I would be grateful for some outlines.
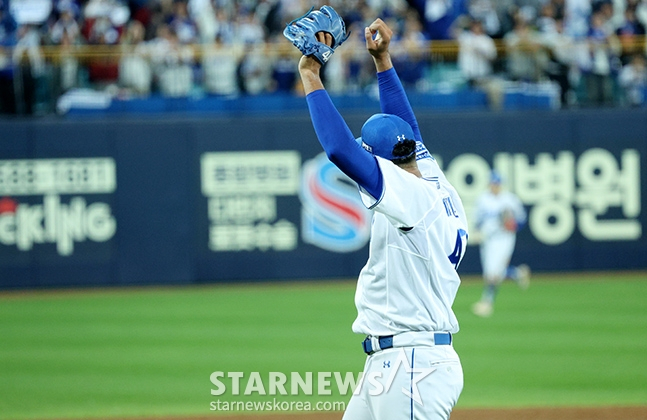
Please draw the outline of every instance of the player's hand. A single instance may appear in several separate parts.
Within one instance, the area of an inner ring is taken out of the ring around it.
[[[298,67],[299,72],[303,86],[305,95],[306,95],[317,90],[324,89],[323,83],[320,76],[320,72],[322,65],[314,56],[301,56]],[[331,34],[323,32],[319,32],[315,35],[318,42],[324,43],[329,46],[331,46],[333,42],[333,38]]]
[[[326,32],[319,32],[315,35],[316,37],[318,42],[320,42],[330,47],[332,47],[333,41],[333,37],[330,33]]]
[[[393,66],[389,52],[389,46],[393,34],[392,31],[385,22],[378,18],[365,29],[366,48],[373,58],[377,71],[382,72],[391,69]]]
[[[302,56],[299,62],[299,71],[309,71],[318,73],[322,67],[321,63],[312,56]],[[333,43],[333,38],[331,34],[326,32],[319,32],[315,35],[318,41],[330,47]]]
[[[375,58],[380,59],[389,53],[389,46],[393,33],[392,31],[385,22],[378,18],[365,29],[365,33],[366,47],[369,53]]]

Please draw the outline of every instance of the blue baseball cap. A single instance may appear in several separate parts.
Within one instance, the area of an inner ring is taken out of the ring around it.
[[[502,183],[502,178],[499,172],[495,170],[492,170],[491,172],[490,179],[490,183],[492,184],[496,184],[498,185]]]
[[[361,141],[362,147],[372,154],[389,160],[406,158],[410,156],[393,156],[393,147],[398,143],[406,139],[415,140],[413,131],[410,125],[400,117],[393,115],[380,113],[372,116],[365,122],[361,130],[361,137],[355,140]]]

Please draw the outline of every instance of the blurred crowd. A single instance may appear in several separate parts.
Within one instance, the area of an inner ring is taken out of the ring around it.
[[[395,32],[392,49],[393,59],[406,88],[422,91],[434,88],[430,76],[439,66],[455,68],[455,88],[484,90],[493,108],[501,107],[503,95],[509,85],[550,83],[558,87],[561,106],[643,105],[647,77],[644,37],[647,24],[647,0],[331,0],[327,1],[287,0],[0,0],[0,113],[34,114],[71,89],[88,88],[127,98],[159,94],[170,97],[209,95],[228,97],[272,93],[299,94],[296,66],[297,51],[281,36],[285,24],[311,8],[329,4],[338,9],[352,35],[325,68],[325,81],[333,93],[355,93],[369,90],[374,80],[370,60],[364,49],[363,28],[378,16],[388,22]]]
[[[644,39],[647,22],[647,0],[554,0],[496,1],[503,11],[491,7],[495,2],[488,0],[474,0],[469,3],[468,13],[456,36],[459,43],[459,65],[469,84],[488,91],[492,106],[500,106],[501,93],[506,81],[533,83],[552,81],[559,89],[561,106],[605,106],[616,105],[639,106],[643,104],[647,77]],[[506,55],[497,75],[497,54],[495,41],[498,37]]]

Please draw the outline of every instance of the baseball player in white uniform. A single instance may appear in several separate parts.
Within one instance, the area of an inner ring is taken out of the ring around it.
[[[516,244],[516,232],[525,225],[527,216],[522,203],[516,195],[509,191],[503,190],[501,185],[502,181],[501,177],[496,171],[492,171],[490,180],[489,189],[478,198],[475,211],[475,225],[481,234],[480,257],[485,285],[481,299],[473,305],[472,309],[475,314],[484,317],[490,316],[493,312],[494,301],[500,284],[507,278],[511,279],[524,289],[529,286],[530,270],[528,265],[510,266],[510,261]]]
[[[358,184],[363,204],[374,211],[368,261],[359,276],[355,299],[358,315],[352,326],[353,331],[366,337],[361,347],[367,355],[362,384],[352,397],[343,418],[349,420],[448,419],[463,387],[463,375],[460,360],[452,345],[453,335],[460,329],[452,307],[460,282],[456,270],[464,255],[467,239],[467,222],[461,199],[423,143],[417,121],[392,63],[388,49],[393,31],[378,18],[365,31],[366,46],[376,65],[382,113],[374,115],[364,123],[359,140],[355,138],[327,94],[320,77],[321,62],[310,56],[300,57],[299,69],[312,121],[318,138],[330,160]],[[317,41],[332,46],[335,41],[329,33],[317,32]]]

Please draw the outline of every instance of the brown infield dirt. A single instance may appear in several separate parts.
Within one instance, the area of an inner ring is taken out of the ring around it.
[[[530,408],[513,408],[505,409],[489,408],[477,409],[473,408],[467,409],[457,409],[452,413],[451,420],[647,420],[647,406],[639,406],[635,407],[564,407]],[[122,420],[341,420],[343,413],[337,412],[327,412],[323,413],[306,413],[262,415],[246,414],[248,415],[226,416],[217,415],[209,416],[203,416],[124,419]]]

